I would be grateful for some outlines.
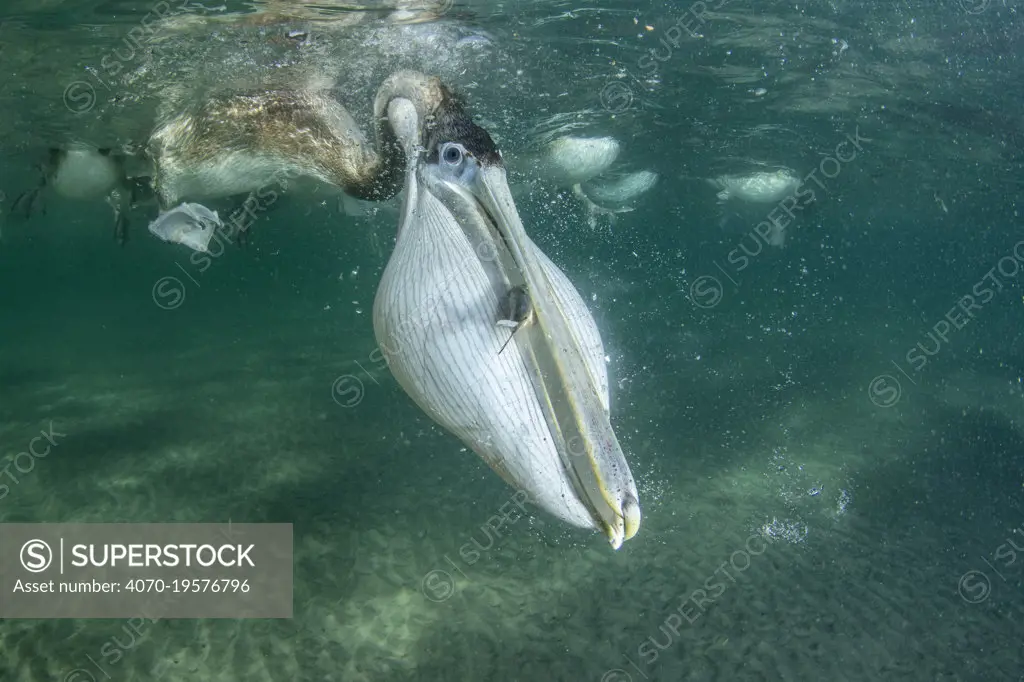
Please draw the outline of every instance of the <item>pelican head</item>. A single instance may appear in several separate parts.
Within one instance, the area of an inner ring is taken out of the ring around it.
[[[429,416],[460,439],[532,503],[576,527],[600,529],[616,549],[639,530],[640,510],[635,482],[609,421],[609,388],[602,343],[595,322],[571,282],[528,237],[509,190],[502,157],[487,131],[472,122],[457,99],[434,79],[427,79],[437,99],[428,106],[394,94],[377,101],[405,154],[404,202],[396,245],[375,298],[373,320],[377,342],[400,386]],[[508,321],[510,294],[520,309]],[[400,72],[391,79],[426,78]]]

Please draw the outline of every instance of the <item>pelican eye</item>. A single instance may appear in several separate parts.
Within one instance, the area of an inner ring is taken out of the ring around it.
[[[458,142],[444,142],[437,147],[437,156],[436,167],[439,173],[439,177],[443,178],[446,182],[452,182],[465,187],[470,187],[476,183],[480,165],[471,152],[462,144]]]
[[[453,143],[445,143],[442,148],[441,153],[441,157],[445,163],[452,166],[456,166],[460,165],[463,159],[464,153],[461,145]]]

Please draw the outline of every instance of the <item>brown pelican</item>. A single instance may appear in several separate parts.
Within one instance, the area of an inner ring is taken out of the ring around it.
[[[383,200],[405,188],[397,241],[375,298],[373,323],[380,348],[400,386],[431,417],[470,447],[510,484],[525,492],[536,505],[575,526],[602,530],[615,549],[636,533],[641,519],[636,486],[609,420],[609,389],[602,344],[595,322],[569,279],[529,240],[510,194],[501,155],[486,130],[473,123],[458,100],[437,78],[402,70],[385,79],[374,100],[375,145],[370,144],[344,107],[324,93],[271,92],[212,100],[195,111],[170,117],[155,130],[149,148],[154,167],[154,187],[162,205],[253,190],[286,172],[290,178],[302,176],[337,185],[348,194],[364,199]],[[529,293],[529,319],[503,353],[495,353],[507,339],[508,329],[497,324],[509,292],[518,286]]]

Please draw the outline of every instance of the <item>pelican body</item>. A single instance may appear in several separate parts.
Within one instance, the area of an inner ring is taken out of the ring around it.
[[[377,150],[373,149],[347,110],[325,93],[273,91],[256,94],[231,95],[208,100],[197,111],[182,113],[159,125],[149,140],[149,154],[154,164],[154,183],[162,207],[170,207],[185,199],[199,201],[244,193],[272,183],[279,178],[302,176],[344,188],[350,195],[360,199],[382,200],[394,195],[400,188],[405,158],[384,123],[378,124]]]

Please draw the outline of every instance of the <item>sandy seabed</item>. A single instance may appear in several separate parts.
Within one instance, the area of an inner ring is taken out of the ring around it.
[[[641,534],[614,553],[599,536],[569,530],[536,509],[495,529],[489,521],[514,494],[457,442],[425,419],[385,371],[361,361],[373,338],[345,357],[330,352],[334,331],[312,332],[283,312],[260,323],[273,334],[251,334],[223,343],[234,328],[213,318],[135,332],[129,341],[115,328],[80,334],[80,345],[61,340],[89,325],[69,311],[44,335],[3,349],[4,401],[0,433],[5,463],[41,428],[61,433],[50,454],[21,475],[0,504],[0,521],[289,522],[295,524],[293,620],[15,621],[0,622],[0,679],[13,682],[52,680],[200,681],[519,680],[1017,680],[1019,672],[1024,595],[1020,565],[993,559],[1020,523],[1020,470],[995,455],[1020,444],[1020,401],[981,375],[951,375],[921,383],[889,410],[867,400],[867,375],[831,402],[784,398],[775,409],[749,397],[751,419],[730,429],[725,415],[705,433],[668,428],[701,409],[657,399],[676,390],[672,372],[646,376],[642,390],[626,388],[615,407],[631,414],[621,436],[637,472],[645,516]],[[746,368],[733,362],[703,376],[741,371],[755,394],[786,390],[786,381],[752,360]],[[335,378],[349,372],[361,377],[365,393],[354,407],[343,408],[331,396]],[[959,422],[935,421],[945,413],[961,415]]]

